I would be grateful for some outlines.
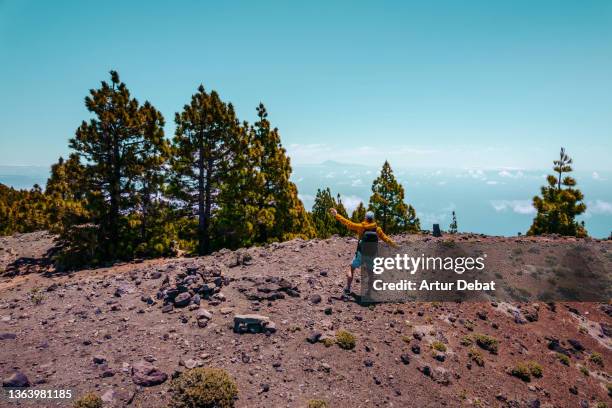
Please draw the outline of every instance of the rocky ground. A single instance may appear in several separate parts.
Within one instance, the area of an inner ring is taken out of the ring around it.
[[[605,303],[543,303],[515,304],[492,302],[379,304],[368,307],[339,299],[345,272],[354,250],[355,240],[351,238],[289,242],[237,251],[222,251],[207,257],[151,260],[65,274],[55,273],[45,258],[53,238],[43,232],[0,239],[0,292],[0,377],[6,386],[29,382],[32,387],[50,389],[71,388],[79,395],[91,390],[102,396],[108,406],[166,407],[170,399],[168,388],[173,377],[194,366],[224,367],[235,379],[239,389],[238,407],[305,407],[310,399],[325,399],[331,407],[597,407],[599,402],[612,406],[609,368],[612,364],[612,307]],[[506,273],[533,264],[535,258],[562,256],[565,247],[579,245],[607,262],[612,259],[612,241],[551,238],[505,238],[459,235],[451,239],[482,243],[491,259],[496,259]],[[528,382],[511,375],[513,367],[532,361],[542,366],[541,376],[532,375]],[[327,342],[338,330],[346,330],[356,337],[356,346],[349,351]],[[395,237],[407,245],[427,245],[436,240],[425,236]],[[66,403],[10,404],[0,400],[0,406],[70,406]]]

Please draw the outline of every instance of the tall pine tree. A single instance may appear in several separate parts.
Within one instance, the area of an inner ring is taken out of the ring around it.
[[[420,230],[420,223],[412,206],[408,205],[404,202],[404,189],[402,185],[398,183],[388,162],[385,161],[380,174],[374,181],[372,187],[373,194],[370,198],[369,210],[374,212],[377,225],[381,227],[386,233],[417,232]]]
[[[572,170],[572,160],[566,153],[562,146],[559,159],[554,161],[553,169],[556,175],[548,175],[547,179],[548,185],[541,188],[542,197],[536,195],[533,199],[533,205],[538,212],[527,235],[535,235],[556,233],[561,235],[583,237],[588,235],[583,223],[578,223],[574,218],[586,211],[586,206],[582,201],[584,197],[581,191],[576,188],[576,180],[568,175]]]
[[[125,242],[123,232],[127,235],[132,231],[121,231],[126,228],[125,215],[133,211],[135,187],[142,170],[143,156],[163,148],[159,133],[163,135],[161,114],[157,113],[153,119],[150,113],[152,107],[148,104],[141,106],[137,100],[132,97],[126,85],[120,81],[117,71],[110,71],[111,82],[102,81],[100,88],[91,90],[85,101],[86,108],[96,116],[88,122],[84,121],[77,130],[75,137],[70,140],[70,147],[84,160],[86,183],[91,189],[88,200],[90,206],[94,211],[94,221],[99,224],[99,240],[102,244],[103,259],[130,258],[133,254],[133,246],[131,242]],[[159,127],[155,132],[151,132],[151,127]]]
[[[175,115],[176,131],[173,141],[174,155],[172,159],[173,190],[177,198],[181,200],[188,216],[195,214],[198,218],[197,235],[198,244],[197,250],[200,255],[208,254],[211,250],[211,224],[213,213],[218,207],[217,199],[220,188],[223,184],[237,153],[236,138],[237,122],[233,106],[222,102],[218,94],[214,91],[207,93],[202,85],[192,97],[190,104],[184,106],[183,111]]]
[[[290,178],[292,171],[289,158],[282,146],[278,129],[271,127],[265,106],[261,102],[257,108],[258,119],[254,125],[253,149],[258,153],[255,167],[260,173],[258,180],[261,184],[257,185],[258,197],[257,204],[258,208],[257,219],[257,242],[281,241],[297,237],[308,238],[313,237],[315,233],[314,229],[300,199],[298,197],[297,188]]]

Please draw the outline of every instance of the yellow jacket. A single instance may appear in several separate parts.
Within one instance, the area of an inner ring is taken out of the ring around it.
[[[371,230],[375,229],[378,236],[385,242],[392,246],[397,247],[397,244],[386,235],[381,228],[377,226],[376,222],[370,222],[364,221],[357,223],[351,221],[345,218],[339,214],[336,214],[334,218],[347,227],[348,229],[357,233],[360,239],[366,230]]]

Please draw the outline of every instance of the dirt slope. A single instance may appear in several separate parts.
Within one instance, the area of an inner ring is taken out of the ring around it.
[[[36,388],[73,388],[79,395],[89,390],[105,396],[108,406],[167,407],[169,379],[160,385],[145,387],[135,384],[131,367],[144,358],[170,377],[196,365],[223,367],[236,379],[240,391],[238,407],[305,407],[309,399],[324,399],[333,407],[469,407],[565,407],[596,406],[596,402],[612,403],[606,387],[612,380],[608,372],[612,362],[609,305],[592,303],[521,305],[520,314],[531,319],[517,319],[513,305],[502,303],[428,303],[380,304],[370,308],[338,299],[355,244],[354,238],[333,238],[327,240],[295,241],[234,252],[224,251],[206,257],[154,260],[48,277],[35,274],[0,279],[0,378],[5,379],[19,369]],[[482,242],[491,257],[515,259],[504,267],[517,268],[516,258],[559,256],[563,246],[576,243],[566,239],[500,238],[460,235],[454,239]],[[22,234],[19,239],[3,238],[0,244],[11,259],[4,267],[22,256],[43,258],[51,239],[45,234]],[[190,287],[208,281],[212,296],[202,298],[200,304],[162,311],[163,296],[176,287],[177,281]],[[233,316],[244,312],[268,316],[277,327],[274,334],[239,334],[232,331]],[[353,351],[306,340],[314,335],[331,336],[340,328],[355,334],[356,346]],[[511,366],[530,360],[542,365],[543,377],[526,382],[509,374]],[[483,333],[499,341],[496,354],[468,342]],[[611,259],[611,241],[584,241],[580,244]],[[424,236],[395,237],[415,245],[426,245],[432,239]],[[210,319],[197,318],[203,308],[213,314]],[[603,356],[600,364],[589,359],[593,351]],[[482,367],[469,354],[470,350],[482,356]],[[559,352],[569,355],[569,366],[560,361]],[[35,266],[48,273],[48,265],[31,262]]]

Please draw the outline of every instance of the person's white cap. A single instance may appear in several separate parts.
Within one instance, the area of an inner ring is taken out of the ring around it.
[[[373,221],[374,219],[374,213],[371,211],[367,211],[365,215],[366,220],[369,221]]]

